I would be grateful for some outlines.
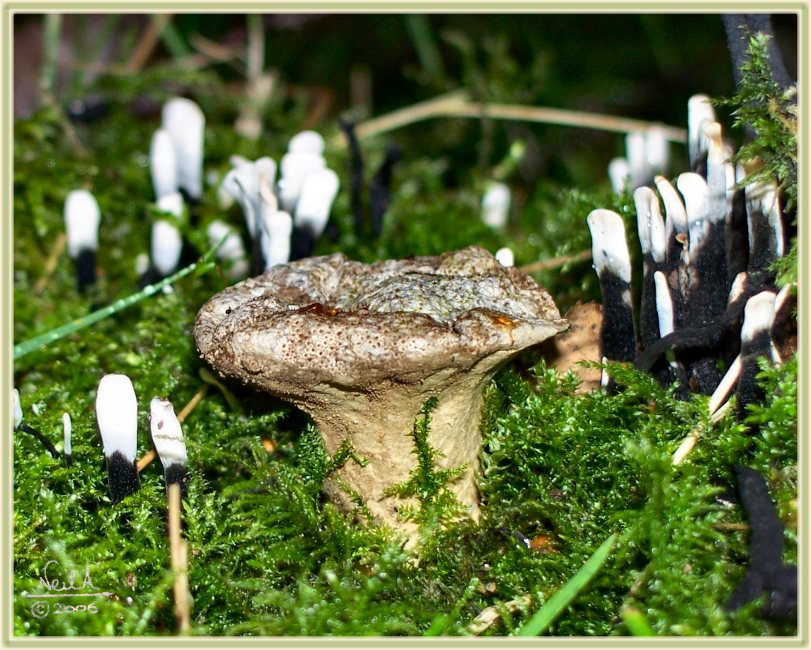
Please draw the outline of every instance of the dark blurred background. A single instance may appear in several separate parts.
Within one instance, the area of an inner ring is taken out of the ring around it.
[[[680,127],[686,126],[686,101],[695,92],[727,97],[735,90],[722,20],[718,14],[531,14],[270,14],[257,17],[264,33],[263,70],[274,72],[275,93],[292,101],[303,95],[314,107],[302,128],[334,129],[339,114],[359,119],[378,115],[464,86],[477,100],[571,109],[663,122]],[[176,14],[165,17],[165,27],[146,44],[148,32],[155,29],[155,15],[63,15],[58,35],[44,36],[42,15],[15,15],[14,116],[28,117],[38,107],[43,48],[58,45],[55,94],[64,103],[91,92],[95,83],[106,75],[121,75],[174,65],[186,70],[198,67],[219,76],[237,97],[243,91],[246,44],[251,23],[244,14]],[[535,177],[549,177],[572,183],[588,181],[611,157],[623,154],[623,139],[615,133],[512,122],[489,134],[491,151],[503,151],[507,143],[518,138],[527,142]],[[444,148],[455,147],[460,159],[481,157],[468,126],[447,122],[410,131],[406,152],[430,154],[440,128]],[[774,30],[791,74],[796,77],[797,22],[794,14],[773,15]]]

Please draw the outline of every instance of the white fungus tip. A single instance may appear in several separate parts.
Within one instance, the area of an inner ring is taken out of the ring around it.
[[[595,209],[587,216],[587,222],[591,233],[593,262],[599,276],[606,272],[610,272],[625,282],[631,282],[631,268],[630,257],[626,240],[624,223],[620,215],[613,211],[605,209]]]
[[[135,462],[137,446],[137,400],[132,383],[128,376],[121,374],[109,374],[102,377],[98,386],[95,406],[98,426],[101,434],[105,454],[108,458],[116,452],[120,453],[129,461]]]
[[[204,114],[198,105],[190,99],[179,97],[175,97],[165,103],[162,110],[162,128],[168,132],[174,147],[177,164],[177,184],[182,188],[193,198],[199,198],[202,194],[203,143],[204,138],[205,120]]]
[[[761,211],[766,217],[773,233],[774,251],[775,257],[782,257],[784,253],[783,228],[782,222],[780,201],[776,183],[771,182],[764,185],[761,197]]]
[[[278,210],[263,214],[262,223],[263,234],[262,239],[262,250],[266,269],[279,264],[284,264],[289,261],[291,236],[293,227],[293,217],[287,212]]]
[[[23,413],[18,389],[14,388],[13,391],[13,415],[14,427],[15,431],[19,427],[23,420]]]
[[[159,219],[153,223],[151,237],[151,257],[153,265],[163,275],[168,275],[172,273],[179,263],[182,246],[182,240],[180,232],[176,226],[167,220]]]
[[[292,153],[296,153],[322,155],[325,147],[325,142],[323,137],[317,132],[310,130],[305,130],[294,135],[290,140],[288,144],[288,151]]]
[[[326,162],[322,156],[315,154],[289,152],[281,158],[280,167],[281,177],[279,183],[280,201],[282,209],[291,212],[296,208],[305,178],[309,173],[326,168]]]
[[[503,266],[508,267],[514,267],[514,254],[511,248],[507,247],[503,247],[496,251],[495,256],[496,260]]]
[[[706,145],[703,134],[703,125],[707,122],[711,122],[715,121],[715,116],[710,97],[705,94],[696,94],[689,98],[688,103],[688,151],[691,161],[697,158],[701,151],[706,150]]]
[[[278,199],[273,191],[272,186],[266,179],[261,178],[258,185],[258,200],[260,207],[260,213],[262,215],[275,212],[278,210]]]
[[[624,190],[626,184],[630,178],[630,168],[627,160],[621,156],[613,159],[609,162],[607,170],[612,189],[614,193],[621,194]]]
[[[72,454],[71,438],[72,430],[72,422],[69,413],[65,412],[62,416],[64,443],[64,453],[67,457]]]
[[[245,164],[251,164],[250,160],[238,154],[233,154],[229,156],[229,163],[232,167],[236,167]]]
[[[706,180],[699,174],[692,172],[686,172],[679,175],[677,179],[677,186],[683,197],[688,220],[699,218],[703,216],[706,212],[706,203],[708,190]]]
[[[488,185],[482,197],[481,206],[481,220],[488,226],[495,229],[501,229],[506,226],[508,219],[511,200],[511,193],[509,188],[506,184],[499,182],[491,182]]]
[[[646,182],[650,173],[650,169],[648,165],[647,146],[647,141],[645,131],[632,131],[627,134],[625,140],[626,158],[628,162],[632,187],[636,187]]]
[[[231,266],[225,271],[228,277],[234,279],[245,276],[249,269],[245,251],[242,240],[234,228],[220,220],[214,220],[208,226],[206,232],[209,245],[214,247],[225,235],[229,236],[216,252],[217,259],[230,262]]]
[[[257,159],[253,164],[256,176],[257,186],[262,187],[265,183],[271,188],[275,185],[277,172],[277,163],[271,158],[266,156]]]
[[[731,304],[742,295],[748,283],[749,277],[748,272],[744,271],[738,273],[735,278],[730,289],[727,304]]]
[[[678,193],[669,180],[661,176],[656,176],[654,181],[664,204],[665,212],[665,219],[666,235],[668,239],[675,234],[684,234],[688,232],[688,228],[687,217],[685,207]]]
[[[258,215],[255,196],[257,192],[255,176],[252,163],[248,163],[233,168],[227,172],[221,184],[221,189],[235,199],[241,205],[248,230],[252,238],[256,236],[256,219]]]
[[[660,337],[664,337],[673,332],[675,328],[672,297],[667,279],[664,273],[658,271],[654,273],[654,280],[656,307],[659,326]]]
[[[328,221],[333,202],[338,192],[340,184],[338,175],[331,169],[325,168],[309,172],[303,181],[299,198],[295,208],[295,222],[297,226],[308,227],[317,239],[324,230]]]
[[[703,135],[708,147],[708,164],[720,165],[723,164],[725,159],[724,150],[724,144],[722,138],[722,127],[718,122],[712,121],[703,122],[702,131]]]
[[[729,208],[727,204],[731,196],[729,189],[735,182],[729,183],[730,175],[734,176],[734,170],[726,163],[721,125],[716,122],[705,122],[703,128],[703,134],[708,147],[706,174],[706,180],[708,187],[708,217],[712,223],[723,223]]]
[[[607,369],[603,368],[601,372],[601,379],[600,381],[601,389],[606,390],[610,382],[610,375]],[[601,361],[604,365],[608,361],[607,357],[602,357]]]
[[[739,378],[742,371],[742,356],[739,354],[732,363],[709,399],[708,408],[709,415],[714,415],[726,400]]]
[[[646,132],[645,139],[646,162],[649,169],[658,172],[662,172],[667,168],[669,159],[669,145],[664,128],[659,125],[653,125]]]
[[[693,172],[688,172],[678,175],[677,186],[683,197],[688,225],[688,243],[691,256],[695,253],[702,244],[709,231],[708,206],[709,190],[706,180],[698,174]]]
[[[174,193],[164,195],[157,200],[157,207],[159,211],[171,214],[180,219],[183,215],[183,211],[184,203],[182,195],[178,192],[172,192]]]
[[[147,272],[150,266],[150,261],[149,256],[145,253],[139,253],[135,258],[134,264],[135,272],[137,276],[141,276]]]
[[[674,453],[672,457],[672,465],[676,466],[680,465],[696,445],[698,438],[695,433],[689,433],[682,441],[680,445]]]
[[[792,291],[795,286],[792,281],[781,288],[776,297],[774,307],[775,315],[781,312],[787,302],[792,295]]]
[[[168,399],[155,397],[150,401],[150,429],[153,442],[164,468],[174,464],[187,465],[187,453],[181,425],[174,411],[173,405]]]
[[[74,259],[84,250],[96,251],[98,247],[98,232],[101,216],[99,207],[94,195],[85,189],[70,191],[66,198],[64,209],[64,218],[66,230],[67,248],[69,256]]]
[[[241,239],[235,229],[228,224],[221,220],[213,220],[207,227],[206,232],[209,245],[212,246],[219,242],[222,238],[228,235],[228,238],[217,251],[217,257],[221,259],[238,259],[245,256],[245,250]]]
[[[652,189],[645,185],[636,189],[633,194],[637,215],[638,233],[643,254],[650,253],[654,261],[658,263],[664,262],[666,246],[664,221],[661,214],[658,197]]]
[[[150,148],[150,171],[156,200],[164,196],[178,191],[178,182],[177,159],[173,142],[169,132],[164,129],[158,129],[153,135]]]
[[[750,298],[747,302],[744,311],[744,319],[741,331],[741,339],[742,343],[747,343],[753,341],[758,334],[771,329],[774,319],[774,308],[776,293],[769,291],[763,291]]]

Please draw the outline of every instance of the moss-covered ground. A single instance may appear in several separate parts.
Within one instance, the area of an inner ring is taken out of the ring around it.
[[[748,534],[742,509],[719,498],[733,487],[732,464],[743,463],[763,472],[786,530],[786,562],[797,561],[797,361],[763,370],[766,404],[750,416],[761,425],[757,435],[730,417],[711,425],[703,396],[682,402],[644,373],[613,367],[618,393],[576,394],[577,377],[550,369],[534,350],[500,373],[488,389],[480,476],[482,518],[478,525],[451,520],[452,505],[439,484],[418,515],[424,535],[418,563],[388,531],[354,523],[323,499],[320,485],[334,466],[309,420],[289,405],[230,383],[225,391],[204,379],[190,330],[201,303],[230,282],[215,267],[89,327],[15,360],[14,376],[28,424],[61,447],[63,412],[73,420],[73,466],[52,457],[32,435],[14,432],[14,634],[19,635],[158,635],[176,633],[162,467],[155,461],[141,473],[141,490],[117,505],[109,502],[105,464],[94,415],[95,390],[104,373],[125,373],[132,379],[139,401],[139,456],[149,451],[148,402],[154,396],[168,396],[178,411],[204,388],[205,395],[183,424],[190,459],[183,530],[188,543],[193,635],[466,635],[479,612],[496,605],[500,615],[483,635],[512,635],[573,576],[607,537],[617,532],[617,543],[593,581],[544,631],[553,635],[624,635],[629,612],[641,613],[651,630],[660,635],[792,635],[796,625],[759,618],[756,602],[732,614],[722,607],[746,571]],[[231,154],[281,156],[304,110],[293,102],[270,104],[265,136],[254,142],[233,134],[237,103],[213,75],[155,70],[136,78],[102,78],[100,88],[109,99],[110,114],[95,123],[73,125],[82,148],[66,134],[64,116],[49,106],[14,126],[14,339],[16,344],[137,291],[135,255],[148,251],[153,196],[148,169],[149,142],[158,121],[133,115],[130,102],[138,95],[160,104],[181,83],[206,113],[206,170],[221,178]],[[493,251],[509,244],[519,265],[589,248],[585,217],[593,207],[612,207],[628,218],[628,233],[636,233],[629,196],[610,195],[605,184],[571,189],[558,182],[531,186],[506,233],[495,233],[478,220],[483,177],[470,173],[447,181],[450,162],[436,145],[431,156],[406,155],[398,166],[392,201],[380,240],[357,237],[353,231],[348,191],[341,191],[333,210],[339,238],[318,241],[317,254],[340,250],[359,260],[433,253],[477,243]],[[62,208],[68,190],[91,188],[102,209],[97,285],[88,295],[77,294],[73,265],[64,252],[46,276],[45,265],[63,229]],[[81,584],[87,570],[96,590],[113,594],[92,601],[99,613],[55,611],[39,618],[31,608],[45,575]],[[562,307],[600,297],[595,275],[587,261],[536,274]],[[202,202],[193,208],[201,226],[218,217],[242,225],[239,208],[219,209],[214,185],[207,184]],[[330,146],[326,157],[348,187],[349,157],[344,147]],[[671,455],[693,429],[702,434],[687,461],[674,468]],[[363,141],[370,171],[382,160],[386,137]],[[202,226],[184,233],[201,253],[209,248]],[[332,122],[323,129],[327,138],[339,132]],[[452,120],[450,131],[470,128]]]

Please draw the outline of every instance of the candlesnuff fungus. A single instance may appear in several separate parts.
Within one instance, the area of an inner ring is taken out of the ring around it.
[[[200,309],[193,332],[202,357],[224,376],[232,377],[291,402],[310,414],[319,428],[328,452],[333,455],[346,440],[364,466],[350,460],[329,478],[325,490],[333,502],[350,511],[354,494],[362,497],[376,520],[413,534],[414,526],[398,520],[398,507],[405,502],[386,493],[389,488],[407,480],[416,463],[410,434],[421,408],[428,398],[436,395],[439,404],[432,414],[429,444],[441,453],[438,463],[445,467],[467,467],[463,475],[451,487],[474,519],[478,517],[477,492],[474,476],[478,463],[483,388],[494,373],[521,350],[542,341],[567,328],[550,296],[529,275],[501,265],[492,255],[477,246],[432,257],[379,261],[369,265],[349,260],[341,253],[280,265],[217,294]]]
[[[121,374],[107,374],[102,377],[98,386],[95,405],[98,428],[100,432],[107,464],[111,501],[116,504],[140,488],[140,482],[136,465],[137,439],[137,400],[133,385],[128,376]]]
[[[64,207],[64,216],[68,254],[75,262],[78,291],[83,292],[96,283],[96,257],[99,241],[99,226],[101,218],[100,208],[93,194],[82,188],[68,193]]]
[[[181,495],[185,495],[185,484],[187,460],[187,454],[185,442],[180,422],[174,411],[172,403],[166,398],[154,397],[150,403],[150,427],[153,443],[163,465],[167,487],[173,483],[179,483],[181,491]]]
[[[66,466],[69,467],[72,465],[72,446],[71,442],[72,428],[72,422],[69,413],[65,412],[62,417],[63,429],[63,437],[64,443],[63,448]]]

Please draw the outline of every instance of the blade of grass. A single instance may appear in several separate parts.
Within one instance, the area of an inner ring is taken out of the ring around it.
[[[572,602],[599,570],[606,560],[617,537],[616,532],[606,539],[573,577],[546,602],[516,634],[518,636],[536,636],[544,632],[558,615]]]
[[[190,48],[184,40],[180,32],[171,19],[163,27],[160,33],[160,38],[166,48],[174,60],[180,59],[192,53]]]
[[[643,613],[635,607],[623,607],[620,611],[620,616],[630,632],[634,636],[655,636],[654,632],[648,623]]]
[[[214,255],[229,235],[225,235],[221,240],[201,257],[199,261],[192,264],[159,282],[145,287],[140,292],[130,295],[96,311],[39,335],[14,346],[14,360],[18,359],[38,348],[43,347],[63,337],[81,330],[139,302],[151,296],[188,275],[197,271],[202,273],[207,271],[206,265],[210,263]]]
[[[445,78],[445,72],[441,56],[429,18],[426,14],[409,14],[404,17],[406,27],[418,57],[424,73],[433,81],[440,82]]]

